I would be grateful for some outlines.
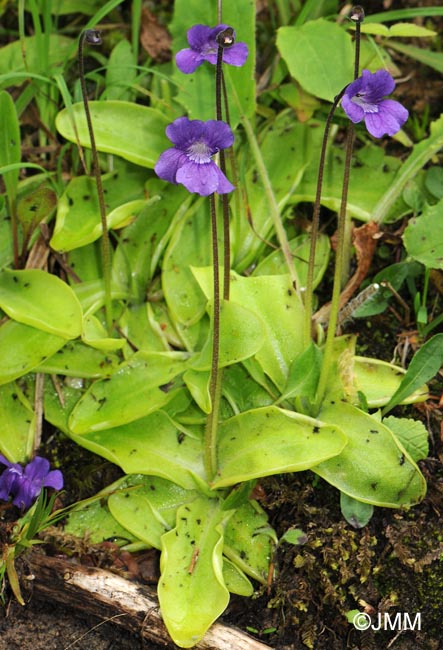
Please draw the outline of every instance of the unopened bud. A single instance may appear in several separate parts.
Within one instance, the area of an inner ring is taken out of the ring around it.
[[[97,44],[101,44],[102,40],[101,38],[100,31],[93,29],[88,29],[86,30],[85,31],[85,41],[90,44],[97,45]]]
[[[235,44],[235,33],[232,27],[228,27],[221,31],[216,35],[215,39],[218,45],[223,48],[228,48]]]
[[[363,7],[359,5],[355,5],[351,10],[349,18],[355,22],[361,23],[363,22],[365,17],[365,13]]]

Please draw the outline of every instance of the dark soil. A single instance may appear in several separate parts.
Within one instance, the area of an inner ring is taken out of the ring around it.
[[[17,603],[12,601],[7,611],[0,612],[0,650],[66,650],[70,649],[77,650],[157,650],[154,646],[131,634],[111,622],[106,623],[90,618],[83,618],[76,612],[70,611],[60,605],[32,599],[26,607],[21,606]]]

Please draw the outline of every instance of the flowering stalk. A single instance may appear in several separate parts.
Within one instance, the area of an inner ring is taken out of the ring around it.
[[[213,194],[209,197],[210,202],[212,243],[213,281],[213,307],[212,322],[213,326],[211,368],[210,375],[209,392],[211,403],[211,410],[206,420],[204,444],[204,463],[207,476],[209,481],[212,480],[215,475],[217,467],[217,459],[216,455],[217,445],[217,435],[221,396],[222,370],[219,366],[220,340],[220,285],[219,262],[217,217],[215,199],[215,195]]]
[[[223,66],[223,56],[225,48],[231,47],[234,43],[234,33],[232,28],[229,27],[217,34],[216,39],[218,46],[216,69],[216,119],[221,121],[223,119],[222,110],[222,86],[224,89]],[[223,228],[224,271],[223,286],[223,298],[229,301],[230,291],[230,269],[231,265],[230,248],[230,236],[229,207],[227,195],[222,195]],[[222,149],[219,153],[219,162],[222,173],[226,174],[226,162],[225,153]],[[227,110],[227,98],[225,92],[225,105]],[[229,125],[229,117],[227,116],[227,122]]]
[[[102,229],[101,247],[102,253],[102,262],[104,282],[105,306],[105,315],[108,334],[111,334],[113,322],[112,317],[111,284],[111,267],[109,234],[107,229],[106,210],[98,156],[88,101],[84,70],[84,63],[83,50],[85,39],[88,44],[101,44],[101,38],[98,31],[89,29],[83,31],[80,36],[78,50],[79,72],[82,95],[90,141],[93,164],[93,168],[97,191]]]
[[[219,366],[220,340],[220,285],[217,219],[215,197],[211,194],[210,201],[213,259],[213,294],[214,298],[213,311],[213,332],[211,370],[209,390],[211,402],[211,411],[208,415],[205,430],[205,466],[207,474],[210,480],[214,477],[217,467],[217,439],[218,421],[220,408],[223,371]],[[223,59],[224,49],[230,47],[234,44],[234,31],[229,27],[216,34],[215,39],[218,45],[216,67],[216,120],[223,121],[222,106],[223,66]],[[230,269],[231,265],[230,250],[230,235],[229,208],[227,195],[223,193],[222,198],[223,232],[223,300],[229,300],[230,294]],[[226,162],[224,149],[219,151],[219,162],[221,172],[226,175]],[[219,4],[219,13],[221,21],[221,4]]]
[[[339,311],[343,265],[344,261],[347,203],[351,162],[354,138],[354,129],[352,123],[348,128],[346,140],[344,172],[341,201],[337,227],[337,241],[334,273],[333,290],[332,294],[330,316],[319,381],[317,389],[315,404],[315,412],[317,412],[323,399],[332,361],[332,355]],[[364,13],[362,8],[358,6],[353,9],[351,17],[356,24],[354,80],[358,78],[359,66],[360,42],[361,33],[360,26],[364,18]],[[342,94],[346,93],[346,87]]]
[[[316,248],[319,229],[321,198],[327,146],[333,117],[337,107],[344,93],[344,88],[335,98],[326,120],[321,149],[317,180],[316,194],[313,207],[313,213],[310,236],[310,248],[307,275],[306,289],[304,296],[305,315],[304,336],[304,343],[306,347],[309,345],[312,335],[313,293]]]

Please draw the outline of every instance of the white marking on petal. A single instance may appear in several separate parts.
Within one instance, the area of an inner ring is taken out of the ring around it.
[[[186,153],[188,157],[191,161],[199,164],[203,164],[207,163],[211,161],[211,150],[205,142],[201,141],[197,141],[189,146]]]
[[[379,113],[379,105],[376,103],[370,103],[365,99],[365,95],[362,93],[356,95],[351,98],[351,101],[359,106],[363,109],[365,113]]]

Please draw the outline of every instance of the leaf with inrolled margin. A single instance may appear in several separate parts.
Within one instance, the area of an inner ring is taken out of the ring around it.
[[[5,384],[28,373],[54,354],[65,345],[66,339],[9,319],[0,326],[0,384]]]
[[[357,500],[377,506],[396,508],[416,504],[422,500],[426,492],[426,482],[418,467],[389,428],[374,417],[345,402],[339,401],[327,401],[323,405],[319,415],[324,422],[328,422],[338,427],[347,437],[349,442],[338,455],[315,466],[312,470],[338,489]]]
[[[0,386],[0,420],[1,424],[0,451],[11,463],[23,463],[31,458],[36,431],[36,417],[33,409],[22,388],[35,389],[34,384],[30,379],[30,374],[27,378],[27,385],[23,386],[23,380],[19,386],[15,381]]]
[[[50,243],[51,247],[60,252],[70,251],[93,242],[100,238],[103,230],[101,220],[99,202],[94,179],[88,176],[79,176],[71,179],[58,202],[54,231]],[[114,173],[103,174],[102,181],[106,204],[106,220],[108,229],[120,228],[134,220],[139,211],[146,205],[143,186],[144,179],[140,173],[135,173],[133,169],[125,169],[125,165],[120,165],[120,169]]]
[[[175,378],[186,369],[188,355],[180,352],[169,352],[147,353],[139,351],[122,364],[109,378],[98,380],[93,383],[74,408],[69,419],[69,426],[73,433],[82,434],[118,426],[138,419],[160,408],[170,400],[179,384],[174,382]]]
[[[285,275],[260,276],[256,277],[242,277],[231,270],[231,300],[245,307],[261,319],[265,328],[265,338],[263,344],[255,356],[264,371],[282,391],[286,383],[290,365],[303,348],[303,326],[304,310],[302,302],[291,286],[289,276]],[[192,267],[191,270],[202,290],[209,299],[212,295],[212,282],[213,272],[211,267],[199,268]]]
[[[172,482],[155,476],[139,476],[134,481],[130,475],[129,480],[130,486],[115,491],[109,496],[108,505],[111,513],[116,520],[136,537],[149,545],[161,549],[161,536],[175,526],[177,509],[184,504],[194,501],[198,494],[196,490],[187,490]]]
[[[210,499],[202,496],[178,509],[175,528],[162,536],[162,550],[160,563],[161,575],[158,584],[158,595],[163,619],[171,637],[178,646],[188,648],[197,644],[215,620],[223,613],[229,602],[229,593],[223,578],[223,527],[230,514],[223,511],[218,499]]]
[[[203,465],[202,441],[198,438],[185,434],[174,425],[164,412],[157,411],[151,414],[128,423],[108,429],[77,435],[68,429],[66,433],[75,442],[119,466],[128,474],[138,473],[156,476],[169,480],[186,489],[192,489],[206,480]],[[53,414],[61,420],[61,415]]]
[[[393,364],[378,359],[356,356],[354,359],[353,373],[357,390],[364,394],[367,403],[369,407],[378,407],[387,404],[402,384],[407,371],[402,368]],[[425,401],[429,395],[427,387],[424,381],[418,381],[409,387],[410,392],[405,391],[401,403],[408,404]],[[428,376],[426,380],[431,379]]]
[[[260,317],[234,300],[220,302],[220,336],[219,367],[225,367],[249,358],[258,352],[264,343],[265,335],[265,326]],[[190,369],[206,371],[211,368],[212,359],[213,325],[211,320],[211,326],[205,343],[200,353],[194,357],[190,363]],[[212,314],[212,300],[208,305],[208,311]]]
[[[273,550],[273,536],[275,539],[275,532],[270,528],[267,515],[255,501],[250,501],[237,508],[227,523],[224,538],[224,552],[230,560],[248,575],[266,585],[269,575],[269,571]]]
[[[109,376],[117,369],[119,362],[118,357],[111,353],[107,353],[90,347],[79,341],[71,341],[53,355],[47,359],[36,368],[36,372],[42,372],[50,374],[58,374],[71,377],[84,378],[96,378]]]

